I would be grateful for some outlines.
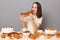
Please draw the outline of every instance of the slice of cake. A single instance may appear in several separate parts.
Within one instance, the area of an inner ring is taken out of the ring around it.
[[[57,31],[57,29],[55,28],[46,28],[45,30],[45,34],[55,34]]]
[[[1,29],[1,32],[4,33],[9,33],[14,32],[14,29],[11,27],[5,27]]]

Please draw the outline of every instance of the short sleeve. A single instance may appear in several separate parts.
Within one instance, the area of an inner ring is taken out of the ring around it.
[[[43,17],[39,18],[37,20],[36,19],[37,23],[41,24],[42,22]]]

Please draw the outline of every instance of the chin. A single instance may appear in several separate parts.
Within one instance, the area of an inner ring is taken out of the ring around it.
[[[33,14],[36,14],[34,11]]]

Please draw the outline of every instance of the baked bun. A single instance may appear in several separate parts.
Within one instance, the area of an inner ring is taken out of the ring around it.
[[[54,36],[53,34],[44,34],[45,37],[50,39],[50,38]]]
[[[9,40],[10,39],[12,39],[13,35],[12,33],[8,33]]]
[[[2,35],[1,33],[1,38],[6,38],[7,35],[4,33]]]
[[[20,38],[20,34],[16,32],[13,32],[13,37],[19,39]]]
[[[60,32],[56,32],[56,37],[59,38],[60,38]]]
[[[35,33],[30,35],[29,38],[34,39],[35,39],[43,34],[40,34],[42,33],[36,32]]]

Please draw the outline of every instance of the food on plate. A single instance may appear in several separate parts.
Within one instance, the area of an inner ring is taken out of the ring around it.
[[[51,34],[44,34],[44,37],[49,38],[53,37],[55,35]]]
[[[48,28],[48,26],[45,30],[45,34],[54,34],[58,31],[57,30],[56,28]]]
[[[5,27],[1,29],[1,32],[4,33],[9,33],[14,32],[14,29],[11,27]]]
[[[9,40],[10,39],[12,39],[13,35],[12,33],[8,33]]]
[[[23,34],[21,33],[19,33],[21,39],[23,36]]]
[[[42,34],[43,33],[36,32],[35,33],[30,35],[29,38],[33,39],[37,39],[36,38],[41,36]]]
[[[13,37],[19,39],[20,38],[20,34],[16,32],[11,33],[13,34]]]
[[[25,31],[24,33],[23,31],[23,38],[25,38],[29,37],[30,33],[29,31]]]
[[[7,34],[3,33],[2,35],[1,33],[1,38],[6,38]]]
[[[57,38],[60,38],[60,32],[56,32],[56,34],[55,34]]]

